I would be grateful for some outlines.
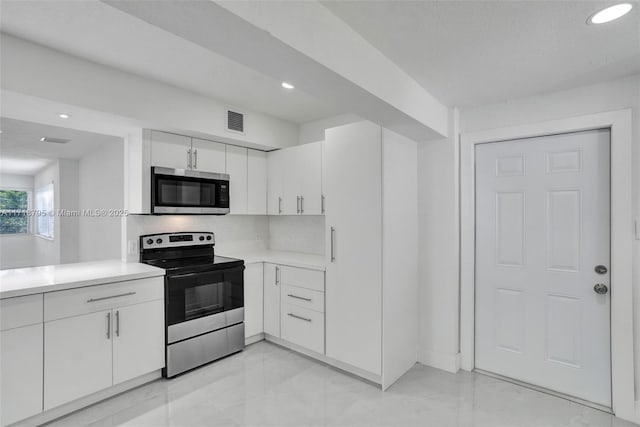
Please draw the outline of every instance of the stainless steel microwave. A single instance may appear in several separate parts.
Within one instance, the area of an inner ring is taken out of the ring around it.
[[[229,175],[225,174],[160,167],[151,167],[151,214],[206,214],[221,215],[229,213],[230,209],[229,198]]]

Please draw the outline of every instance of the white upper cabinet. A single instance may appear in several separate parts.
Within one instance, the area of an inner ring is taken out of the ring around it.
[[[230,182],[229,186],[230,190],[230,214],[247,214],[248,190],[248,155],[247,148],[228,145],[226,148],[226,156],[227,172],[229,175]]]
[[[322,142],[317,142],[293,147],[270,153],[268,157],[268,211],[270,215],[282,214],[287,215],[319,215],[323,213],[322,204]]]
[[[300,213],[307,215],[316,215],[324,213],[322,210],[322,152],[323,142],[316,142],[314,143],[306,144],[299,147],[297,158],[300,183]]]
[[[247,213],[251,215],[267,215],[267,153],[262,151],[248,149],[247,176],[248,185],[247,206]]]
[[[226,155],[225,144],[217,142],[195,138],[192,138],[192,169],[200,171],[218,173],[228,173],[226,167]]]
[[[188,169],[218,173],[226,173],[226,155],[225,144],[217,142],[152,130],[151,133],[151,166],[158,166],[181,169]]]
[[[189,137],[162,132],[156,131],[151,131],[151,166],[158,166],[181,169],[190,169],[192,160],[191,149],[191,138]]]
[[[284,150],[268,152],[267,157],[267,181],[268,185],[267,190],[267,206],[269,215],[274,215],[283,214],[283,205],[284,187],[283,189],[284,183]]]

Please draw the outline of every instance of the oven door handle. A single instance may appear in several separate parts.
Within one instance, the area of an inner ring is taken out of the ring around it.
[[[184,274],[172,275],[168,275],[167,277],[168,279],[177,278],[183,278],[197,275],[202,273],[186,273]]]

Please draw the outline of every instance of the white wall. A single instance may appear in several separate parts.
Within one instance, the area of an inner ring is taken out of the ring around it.
[[[633,112],[633,203],[635,220],[640,221],[640,148],[640,74],[626,78],[571,90],[542,95],[499,104],[466,110],[462,112],[461,127],[462,132],[476,131],[569,117],[614,110],[631,108]],[[634,269],[633,273],[634,313],[635,378],[636,388],[636,396],[640,396],[640,240],[636,239],[634,243],[633,253]],[[633,233],[631,223],[628,232]]]
[[[126,219],[126,230],[128,245],[132,250],[128,252],[126,259],[131,262],[139,260],[139,236],[149,234],[171,232],[215,232],[215,248],[216,254],[221,255],[242,251],[266,248],[269,233],[268,216],[232,215],[217,216],[207,215],[203,216],[197,215],[129,215]]]
[[[31,266],[35,265],[35,258],[34,254],[35,244],[31,229],[30,233],[17,235],[0,235],[0,269],[18,268]],[[13,189],[19,189],[31,191],[33,196],[34,177],[26,175],[6,174],[0,174],[0,188]]]
[[[267,148],[279,148],[296,145],[298,141],[298,126],[290,122],[245,109],[245,135],[226,132],[226,120],[225,103],[196,93],[104,66],[2,33],[0,41],[3,59],[0,65],[2,89],[129,118],[140,121],[142,127],[159,129],[179,133],[212,138],[237,144]]]
[[[457,150],[458,119],[456,111],[451,111],[449,120],[450,126],[450,138],[419,144],[418,149],[418,223],[419,245],[418,249],[419,265],[419,349],[418,360],[422,363],[452,372],[458,371],[459,365],[459,267],[458,210],[458,181]]]
[[[84,156],[79,160],[78,183],[78,204],[80,209],[98,209],[115,210],[124,208],[124,142],[121,140],[117,142],[108,143]],[[108,259],[119,259],[121,255],[121,233],[122,221],[119,216],[80,216],[78,227],[78,262]]]
[[[77,211],[79,206],[78,189],[79,188],[78,179],[79,164],[78,160],[72,159],[59,159],[59,196],[56,196],[60,203],[55,208],[72,212]],[[79,250],[78,246],[79,234],[79,217],[74,215],[69,216],[61,215],[57,218],[59,225],[59,231],[55,238],[59,241],[60,249],[60,264],[78,262],[79,258]]]
[[[268,248],[274,250],[291,251],[321,255],[324,255],[325,249],[325,216],[269,216],[269,235]]]
[[[354,114],[344,114],[301,124],[299,130],[299,144],[304,144],[313,142],[322,141],[325,139],[325,130],[329,128],[343,125],[363,120],[363,119]]]
[[[35,265],[51,265],[60,263],[60,222],[58,217],[54,217],[54,239],[52,240],[37,236],[34,237],[35,241],[35,249],[34,253],[35,257]],[[34,191],[50,183],[54,183],[54,210],[60,206],[60,192],[59,169],[59,162],[56,160],[44,168],[35,175],[34,182]]]

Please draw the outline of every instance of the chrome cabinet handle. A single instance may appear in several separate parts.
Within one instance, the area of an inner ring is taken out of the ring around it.
[[[304,196],[300,196],[300,213],[303,214],[304,212]]]
[[[279,280],[280,273],[280,269],[277,265],[275,268],[275,282],[276,286],[280,284],[280,278]]]
[[[331,262],[334,262],[336,258],[335,257],[335,227],[331,227],[330,232],[330,258]]]
[[[297,196],[297,213],[300,214],[300,196]]]
[[[194,164],[193,168],[196,169],[197,169],[198,157],[198,151],[196,148],[194,151]]]
[[[192,167],[192,154],[191,156],[192,151],[193,150],[189,149],[187,151],[187,165],[188,169],[191,169]]]
[[[119,311],[116,311],[115,314],[115,320],[116,324],[115,329],[115,333],[116,337],[119,337],[120,335],[120,321]]]
[[[287,296],[293,298],[310,302],[312,301],[312,299],[298,296],[296,295],[291,294],[287,294]]]
[[[278,213],[281,214],[282,212],[282,197],[278,197]]]
[[[111,312],[108,312],[106,317],[107,321],[107,325],[106,336],[107,339],[110,339],[111,335]]]
[[[291,313],[288,313],[288,316],[301,320],[308,322],[312,322],[312,319],[299,316],[296,315]]]
[[[321,195],[321,213],[324,214],[325,212],[325,196],[323,195]]]
[[[119,294],[111,296],[96,298],[92,298],[88,300],[87,299],[87,303],[90,303],[104,300],[121,297],[127,296],[134,295],[137,293],[135,292],[129,292],[127,293]]]

